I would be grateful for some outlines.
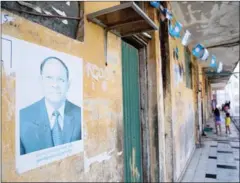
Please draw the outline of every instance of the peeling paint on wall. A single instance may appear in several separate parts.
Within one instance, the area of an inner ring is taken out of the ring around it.
[[[116,135],[116,131],[115,127],[119,126],[116,122],[121,118],[122,113],[120,112],[115,112],[116,108],[115,103],[118,101],[107,100],[103,98],[89,98],[84,100],[84,110],[86,111],[87,123],[89,127],[88,129],[91,128],[91,130],[87,131],[87,137],[86,137],[91,145],[91,147],[89,147],[89,151],[87,151],[88,156],[92,156],[97,153],[103,153],[102,151],[103,147],[101,144],[107,143],[106,144],[109,148],[113,148],[116,147],[116,137],[114,137]],[[107,136],[111,134],[114,135],[113,138],[110,142]],[[94,151],[90,152],[91,148]],[[106,128],[110,129],[106,131]]]
[[[26,2],[22,1],[18,1],[19,4],[23,6],[25,6],[29,8],[31,8],[38,12],[38,13],[42,13],[42,9],[39,7],[33,4]]]
[[[70,1],[67,1],[66,3],[69,7],[70,5]]]
[[[109,40],[111,44],[109,48],[113,54],[110,59],[112,60],[107,69],[99,60],[104,60],[104,54],[96,48],[101,47],[101,41],[97,43],[91,34],[87,34],[85,38],[87,40],[84,44],[78,41],[70,39],[45,27],[7,12],[10,15],[14,18],[14,22],[3,24],[2,29],[4,34],[26,41],[46,47],[78,57],[83,58],[83,60],[91,60],[91,68],[87,71],[86,67],[83,68],[84,86],[84,98],[83,105],[84,121],[86,121],[84,135],[84,152],[27,172],[20,176],[16,174],[15,163],[15,122],[15,72],[8,70],[3,61],[1,63],[4,72],[2,76],[3,83],[2,87],[3,117],[3,122],[2,126],[3,130],[2,139],[3,147],[3,168],[2,173],[4,181],[28,181],[35,182],[40,181],[44,182],[55,181],[92,181],[90,182],[100,181],[123,182],[123,144],[122,139],[123,133],[122,110],[121,67],[121,40],[115,38],[117,37],[109,33]],[[95,12],[94,11],[119,4],[119,2],[105,2],[97,3],[96,1],[94,7],[90,2],[85,2],[84,7],[87,13]],[[100,32],[97,27],[92,27],[91,23],[85,22],[86,30],[90,28],[96,33]],[[95,53],[94,55],[89,53],[90,47]],[[92,82],[93,80],[95,91],[92,90]],[[99,34],[100,41],[104,36]],[[47,10],[43,12],[49,14]],[[84,166],[88,171],[85,172]]]
[[[194,147],[194,112],[192,106],[191,108],[191,103],[189,103],[189,107],[186,106],[188,111],[189,111],[187,114],[186,123],[181,125],[180,130],[180,149],[181,147],[180,154],[180,166],[183,167],[185,167],[184,166],[190,155],[190,154]]]
[[[68,23],[68,21],[66,20],[62,20],[63,23],[67,25]]]
[[[43,10],[45,14],[46,13],[48,15],[52,15],[52,13],[46,10]]]
[[[174,169],[175,167],[174,176],[174,181],[177,181],[182,173],[190,156],[190,154],[193,150],[195,141],[194,140],[194,134],[195,116],[193,96],[193,90],[186,87],[186,77],[184,73],[181,79],[174,79],[174,73],[173,68],[176,61],[174,58],[174,53],[170,51],[171,64],[172,71],[171,78],[172,84],[171,89],[172,87],[172,112],[173,134],[173,138],[174,144],[173,142],[174,156]],[[172,50],[177,47],[179,51],[178,56],[181,61],[185,60],[184,50],[184,46],[181,44],[181,40],[177,40],[170,37],[170,50]],[[177,88],[174,84],[176,80],[179,81]],[[182,64],[181,68],[185,68]],[[180,62],[183,64],[185,62]]]
[[[56,11],[59,15],[66,17],[66,13],[65,12],[58,9],[53,6],[52,5],[52,9]]]
[[[135,148],[132,148],[132,157],[131,155],[130,160],[129,164],[130,162],[131,175],[133,179],[133,182],[137,182],[135,181],[139,180],[140,176],[139,171],[136,165],[136,155]]]
[[[2,74],[5,75],[5,78],[4,77],[1,79],[5,79],[6,83],[5,81],[5,86],[6,87],[2,88],[2,100],[4,104],[4,101],[6,105],[3,105],[2,108],[3,111],[6,111],[5,115],[7,116],[3,122],[11,122],[15,115],[15,106],[11,104],[14,103],[15,103],[15,89],[13,87],[15,84],[15,77],[11,75],[6,75],[6,73],[3,67],[2,68]]]
[[[112,156],[111,155],[114,151],[114,149],[108,152],[105,152],[94,157],[88,158],[87,158],[85,154],[84,159],[84,171],[87,172],[89,171],[89,167],[92,166],[90,165],[96,162],[101,163],[103,161],[111,159]]]

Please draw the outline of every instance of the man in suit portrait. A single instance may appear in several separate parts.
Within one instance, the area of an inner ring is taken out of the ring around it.
[[[63,61],[56,57],[48,57],[41,63],[40,68],[40,77],[42,89],[44,97],[38,101],[20,110],[20,154],[22,155],[33,152],[52,147],[71,142],[81,140],[81,108],[67,100],[66,95],[68,91],[70,85],[69,78],[69,71],[66,65]],[[33,92],[31,91],[25,91],[28,92]]]

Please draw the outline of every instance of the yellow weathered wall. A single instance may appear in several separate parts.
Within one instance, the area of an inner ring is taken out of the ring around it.
[[[102,28],[94,24],[87,21],[85,16],[85,35],[84,42],[80,42],[72,39],[39,25],[22,18],[8,13],[15,18],[13,24],[6,23],[2,25],[2,33],[10,36],[72,55],[83,59],[83,89],[84,109],[83,128],[86,133],[84,135],[84,152],[44,166],[19,175],[16,173],[15,164],[15,86],[16,77],[14,73],[7,76],[3,69],[2,80],[2,115],[2,144],[3,154],[2,158],[3,164],[2,171],[3,181],[104,181],[123,181],[123,158],[122,153],[123,149],[122,144],[123,135],[122,116],[122,102],[121,57],[121,39],[112,34],[108,34],[108,50],[109,58],[107,67],[105,67],[104,52],[104,33]],[[119,2],[85,2],[85,14],[99,10],[119,4]],[[95,68],[94,73],[102,69],[106,76],[95,81],[89,72],[89,67]],[[92,161],[88,171],[84,172],[84,164],[89,163],[91,159],[103,156],[105,152],[110,156],[109,160]]]
[[[143,81],[148,83],[148,104],[147,102],[148,108],[148,117],[149,129],[150,151],[150,171],[151,177],[150,181],[152,182],[165,181],[165,171],[166,171],[164,166],[165,162],[164,151],[165,153],[164,134],[164,128],[163,93],[162,89],[161,64],[160,42],[159,37],[159,31],[155,31],[150,33],[152,38],[147,47],[147,63],[148,81]],[[150,6],[148,2],[145,1],[146,13],[153,22],[159,27],[158,11]]]
[[[212,114],[211,103],[211,90],[212,92],[211,86],[206,75],[203,70],[203,66],[199,65],[199,80],[201,83],[202,89],[202,93],[203,109],[203,122],[205,125],[207,121],[210,120]],[[206,86],[208,87],[206,91]],[[207,81],[207,85],[206,83]]]
[[[208,79],[207,80],[207,88],[208,86],[207,95],[207,115],[206,113],[207,117],[207,120],[209,120],[212,114],[211,103],[211,86]]]
[[[203,120],[203,126],[205,123],[206,119],[204,113],[205,115],[205,96],[204,98],[205,94],[205,75],[203,73],[203,68],[200,64],[199,67],[199,82],[201,85],[201,97],[203,109],[202,113],[203,112],[202,116],[203,116],[202,122]]]
[[[200,102],[198,98],[198,85],[199,77],[198,73],[199,74],[198,70],[199,68],[199,64],[196,58],[192,55],[191,54],[192,66],[192,70],[193,92],[194,109],[195,113],[195,129],[194,131],[195,135],[194,133],[195,139],[195,144],[197,144],[199,143],[199,139],[197,131],[198,131],[199,121],[199,111],[198,106],[199,108],[198,103]]]
[[[173,49],[178,47],[179,53],[179,59],[182,63],[185,69],[185,63],[184,48],[181,43],[181,39],[175,39],[169,36],[169,42],[170,46],[169,46],[171,70],[171,85],[172,97],[171,95],[172,101],[172,114],[173,132],[174,166],[175,167],[174,172],[174,181],[178,180],[183,172],[189,158],[195,146],[194,134],[195,126],[195,115],[194,100],[193,89],[186,88],[186,73],[183,74],[183,81],[178,84],[178,86],[173,85],[175,84],[174,75],[174,69],[173,67],[175,62],[173,56]],[[194,85],[194,81],[192,81],[192,85]]]
[[[202,86],[202,93],[203,109],[203,122],[205,126],[207,119],[207,101],[206,86],[206,75],[204,74],[203,67],[201,67],[201,75],[200,75]]]

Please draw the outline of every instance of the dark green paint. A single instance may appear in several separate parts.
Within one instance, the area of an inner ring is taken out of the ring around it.
[[[139,82],[139,61],[138,50],[130,45],[122,41],[122,72],[123,94],[123,106],[124,128],[124,164],[125,182],[142,182],[142,173],[141,152],[141,144],[140,119]],[[135,148],[135,155],[133,154],[134,150]]]

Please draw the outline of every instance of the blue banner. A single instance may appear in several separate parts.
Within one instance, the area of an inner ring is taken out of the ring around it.
[[[214,55],[212,55],[210,66],[210,67],[215,68],[217,67],[216,58],[216,56]]]
[[[204,48],[201,44],[197,44],[192,50],[192,54],[196,57],[198,58],[202,58],[202,57],[204,53]]]
[[[173,37],[179,38],[180,37],[180,33],[182,29],[182,24],[180,22],[176,21],[175,25],[173,26],[169,20],[169,25],[170,23],[169,28],[169,34]]]
[[[151,0],[150,5],[155,8],[159,8],[160,4],[158,1],[152,1]]]

